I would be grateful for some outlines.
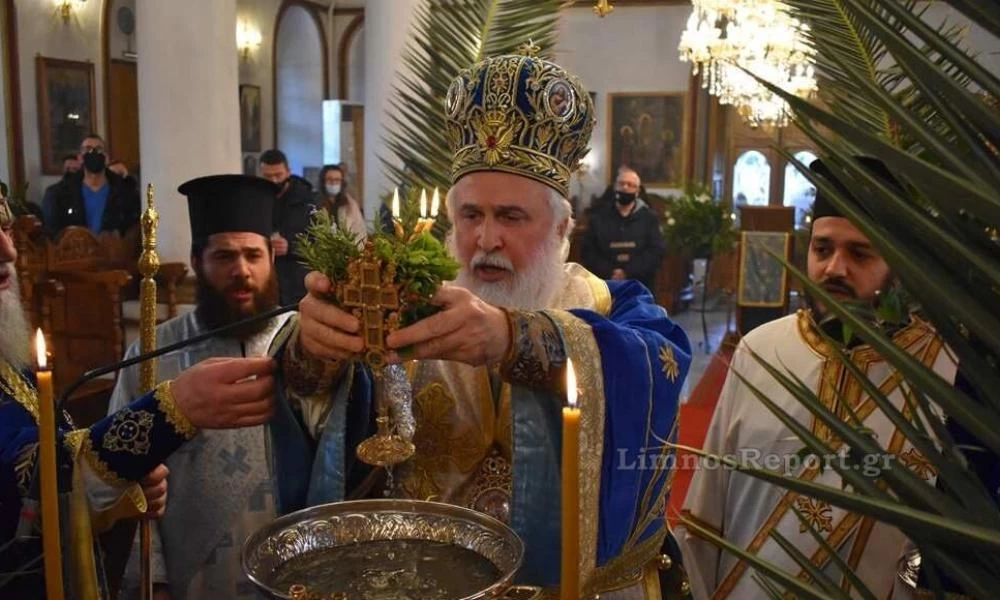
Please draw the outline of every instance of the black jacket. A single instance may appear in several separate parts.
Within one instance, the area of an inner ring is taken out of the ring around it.
[[[285,305],[297,302],[305,296],[304,278],[310,270],[301,263],[301,259],[296,252],[299,235],[304,233],[310,224],[312,215],[317,209],[311,184],[303,178],[294,175],[289,178],[289,188],[275,201],[273,217],[274,230],[289,242],[289,253],[284,256],[278,256],[275,260],[279,282],[280,302]]]
[[[116,231],[123,234],[138,223],[141,212],[141,204],[137,186],[133,181],[122,177],[111,171],[105,172],[110,190],[102,219],[101,231]],[[87,227],[87,217],[82,188],[84,177],[82,173],[66,175],[62,180],[52,187],[52,209],[51,222],[46,224],[46,229],[54,239],[62,230],[69,226],[78,226]]]
[[[623,269],[627,278],[639,281],[653,292],[655,279],[666,249],[658,218],[644,202],[638,201],[637,205],[628,216],[622,217],[614,203],[596,208],[589,215],[588,228],[582,241],[581,253],[584,266],[596,275],[605,279],[610,279],[614,269]]]

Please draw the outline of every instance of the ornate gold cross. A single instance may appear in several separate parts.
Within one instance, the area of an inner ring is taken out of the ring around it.
[[[373,371],[378,415],[376,419],[378,430],[376,434],[360,444],[356,451],[358,458],[367,464],[383,467],[395,465],[410,458],[415,450],[413,444],[399,436],[389,418],[384,377],[386,358],[385,336],[400,327],[400,287],[395,282],[396,265],[377,256],[374,243],[370,240],[365,243],[361,257],[349,263],[347,281],[336,285],[336,294],[341,305],[361,321],[366,348],[364,359]]]
[[[343,306],[348,309],[361,321],[366,346],[365,361],[374,369],[381,369],[386,363],[385,335],[399,327],[399,286],[394,283],[396,266],[391,263],[387,264],[375,254],[374,244],[367,242],[361,258],[348,265],[348,280],[340,286],[340,299]]]

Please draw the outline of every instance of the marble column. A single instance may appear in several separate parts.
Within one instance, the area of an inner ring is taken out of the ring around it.
[[[365,214],[371,217],[377,214],[382,195],[389,193],[394,182],[387,177],[381,159],[391,158],[385,140],[389,120],[384,112],[388,109],[394,83],[399,72],[405,68],[401,60],[402,52],[409,37],[413,13],[422,0],[368,0],[365,5],[364,38],[365,65],[364,122],[365,131],[364,166]]]
[[[188,262],[190,253],[190,229],[186,198],[177,192],[178,186],[189,179],[205,175],[241,172],[240,132],[238,94],[238,53],[235,41],[236,19],[236,0],[137,1],[138,79],[141,167],[144,205],[146,184],[154,184],[160,221],[158,241],[161,261]]]

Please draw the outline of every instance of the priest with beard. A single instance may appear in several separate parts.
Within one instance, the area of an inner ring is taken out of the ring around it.
[[[823,461],[801,461],[802,441],[755,397],[755,388],[840,454],[845,445],[761,365],[752,353],[806,385],[830,409],[848,419],[860,419],[855,428],[868,430],[885,453],[863,457],[864,476],[875,479],[884,468],[908,468],[932,484],[937,475],[931,465],[866,393],[821,332],[836,340],[843,339],[843,325],[822,303],[810,298],[808,309],[762,325],[745,336],[734,353],[703,447],[708,453],[742,460],[802,480],[839,489],[844,484],[835,469],[823,467]],[[847,591],[851,584],[798,517],[798,513],[835,549],[877,598],[889,598],[896,579],[897,561],[907,546],[907,539],[894,527],[726,468],[706,461],[694,475],[681,513],[700,527],[806,581],[811,577],[781,547],[773,534],[780,534]],[[820,190],[814,203],[807,262],[808,277],[840,301],[872,306],[895,282],[889,266],[870,241]],[[676,530],[695,599],[754,598],[767,596],[748,563],[699,535],[697,530],[682,525]],[[897,345],[949,382],[955,378],[957,365],[931,324],[913,315],[889,332]],[[909,413],[908,393],[899,373],[872,348],[855,337],[847,348],[848,357],[899,410]],[[864,198],[855,198],[822,160],[812,162],[809,169],[864,211]],[[879,159],[860,156],[857,162],[886,187],[903,190],[899,182]]]
[[[310,273],[299,315],[284,328],[276,412],[269,426],[279,485],[279,512],[286,513],[306,506],[366,495],[441,501],[487,513],[509,524],[526,543],[520,582],[553,590],[559,587],[560,541],[561,418],[569,358],[580,381],[580,588],[586,598],[660,598],[660,553],[668,534],[664,517],[671,477],[669,440],[675,439],[678,398],[690,361],[690,342],[641,284],[633,281],[604,281],[566,260],[573,223],[567,198],[570,174],[588,150],[595,113],[585,85],[558,65],[526,54],[489,58],[459,75],[448,90],[445,114],[453,158],[446,209],[454,226],[449,243],[461,267],[457,280],[442,287],[432,300],[442,311],[387,336],[391,362],[404,365],[412,387],[416,454],[394,470],[393,485],[375,481],[381,470],[357,485],[362,470],[354,459],[356,441],[374,433],[368,421],[355,419],[372,400],[372,377],[359,358],[364,349],[359,320],[324,299],[332,283],[319,273]]]
[[[252,586],[240,570],[239,550],[243,539],[276,516],[265,453],[264,426],[200,432],[185,449],[166,460],[173,499],[163,518],[153,528],[153,581],[156,600],[195,598],[255,598]],[[191,262],[197,279],[197,305],[194,311],[165,322],[157,328],[156,339],[159,346],[170,345],[276,308],[278,304],[278,286],[270,240],[272,207],[278,186],[261,178],[238,175],[223,175],[198,178],[181,185],[178,191],[188,197],[192,242]],[[223,357],[265,356],[271,337],[288,316],[284,315],[248,326],[225,337],[215,337],[158,358],[158,379],[168,379],[193,365]],[[108,410],[115,411],[139,390],[139,365],[122,370]],[[138,542],[126,570],[125,589],[138,587]],[[126,353],[126,359],[138,354],[138,346],[134,343]]]

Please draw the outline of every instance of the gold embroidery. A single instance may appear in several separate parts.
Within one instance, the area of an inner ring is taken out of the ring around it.
[[[480,151],[483,155],[486,165],[492,167],[509,157],[509,150],[514,137],[514,128],[506,120],[503,113],[498,111],[490,111],[474,126]]]
[[[26,445],[20,450],[15,461],[15,471],[18,489],[23,496],[29,493],[29,486],[33,472],[38,450],[38,442],[34,442]]]
[[[0,390],[10,396],[31,414],[37,424],[39,417],[39,411],[37,395],[37,391],[23,378],[21,374],[8,363],[4,361],[0,361]]]
[[[446,100],[446,129],[453,156],[451,181],[456,181],[466,173],[484,170],[498,170],[517,174],[540,181],[568,196],[570,174],[586,153],[595,121],[593,105],[585,88],[579,80],[552,63],[535,58],[511,55],[492,58],[462,72],[450,85]]]
[[[507,314],[511,337],[509,349],[500,366],[500,372],[504,379],[513,383],[538,389],[561,390],[563,386],[560,375],[565,364],[565,349],[554,323],[541,312],[531,311],[508,310]]]
[[[89,467],[100,479],[109,485],[123,489],[126,496],[135,510],[135,514],[143,514],[146,510],[147,506],[145,497],[140,486],[125,480],[118,476],[97,454],[93,448],[89,429],[79,429],[69,432],[64,439],[64,443],[75,462],[81,454]],[[115,506],[116,514],[121,513],[121,498]]]
[[[170,381],[164,381],[155,388],[155,395],[160,411],[164,414],[165,418],[173,427],[177,434],[188,440],[192,439],[198,432],[197,428],[193,425],[181,411],[177,405],[170,391]]]
[[[811,317],[807,311],[798,311],[798,327],[800,335],[818,355],[827,359],[823,366],[824,371],[820,376],[818,397],[832,411],[836,406],[836,392],[833,388],[839,382],[839,378],[827,376],[827,370],[832,369],[834,364],[842,366],[839,358],[832,355],[834,351],[815,330]],[[912,322],[893,337],[896,344],[912,353],[917,353],[914,348],[931,336],[920,358],[925,366],[932,366],[942,346],[941,341],[926,322],[914,317]],[[783,497],[747,547],[747,551],[756,554],[768,539],[772,530],[776,527],[798,497],[797,493],[789,491]],[[863,421],[877,408],[869,397],[860,403],[860,383],[852,378],[847,378],[855,384],[845,391],[843,397],[857,407],[858,417]],[[739,562],[730,570],[714,593],[713,598],[726,598],[738,584],[748,565],[744,562]],[[870,347],[864,346],[856,350],[851,356],[863,373],[867,373],[873,363],[881,361],[879,354]],[[901,379],[897,371],[889,376],[878,388],[886,396],[896,389]],[[820,474],[817,468],[809,467],[798,477],[802,481],[812,481]],[[900,449],[895,442],[901,434],[897,429],[889,446],[889,453],[897,453]],[[842,446],[842,441],[834,439],[830,442],[834,452]],[[813,417],[813,431],[822,426]],[[904,406],[904,414],[909,415],[908,409]],[[858,517],[854,515],[855,519],[852,525],[856,524]]]
[[[510,500],[512,489],[512,474],[510,462],[503,457],[496,447],[487,458],[481,464],[479,473],[470,490],[468,506],[474,510],[490,515],[499,520],[506,523],[509,519]]]
[[[146,410],[135,411],[128,408],[124,408],[116,413],[109,428],[103,437],[103,448],[112,452],[126,452],[136,455],[144,455],[148,453],[151,444],[149,435],[152,429],[154,421],[154,415]]]
[[[679,365],[675,357],[672,346],[668,343],[660,348],[659,355],[662,365],[662,370],[664,374],[672,383],[676,381],[679,376]]]
[[[805,533],[811,527],[822,533],[828,532],[833,530],[832,506],[829,503],[800,495],[795,502],[797,507],[805,519],[805,523],[800,524],[800,533]]]
[[[434,478],[435,474],[457,470],[462,473],[470,473],[478,465],[486,450],[483,438],[475,429],[461,428],[455,421],[456,402],[444,385],[437,381],[423,387],[414,397],[413,408],[414,418],[417,425],[413,441],[416,451],[411,461],[413,471],[403,484],[403,488],[409,497],[423,499],[440,496],[441,490]]]
[[[605,399],[602,358],[591,328],[587,323],[567,311],[557,310],[544,311],[561,330],[567,355],[575,362],[578,382],[581,416],[580,439],[580,550],[579,569],[583,591],[599,583],[588,583],[599,574],[596,563],[602,463],[604,451]],[[621,556],[635,556],[627,546]]]
[[[913,471],[919,477],[928,481],[933,477],[937,475],[937,471],[925,456],[914,448],[911,448],[899,457],[901,462]]]
[[[93,447],[89,429],[79,429],[66,434],[65,443],[73,454],[82,454],[90,467],[102,480],[111,485],[121,487],[129,483],[118,476],[98,455]]]

